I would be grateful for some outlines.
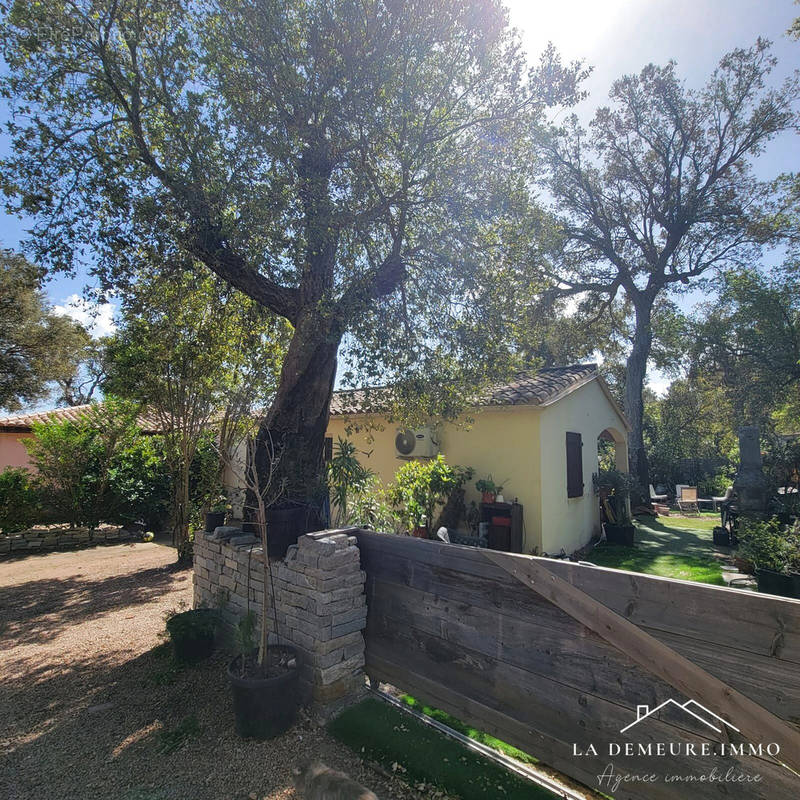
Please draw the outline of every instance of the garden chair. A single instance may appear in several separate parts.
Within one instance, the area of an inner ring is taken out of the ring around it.
[[[676,501],[679,509],[682,513],[686,513],[692,510],[699,515],[699,510],[697,492],[697,487],[685,486],[680,486],[680,493],[677,497]]]
[[[649,485],[650,501],[658,503],[665,503],[668,499],[668,494],[657,494],[655,489],[652,483]]]
[[[723,496],[712,496],[713,507],[713,511],[717,512],[718,508],[718,504],[725,502],[731,499],[733,491],[733,486],[728,486]]]

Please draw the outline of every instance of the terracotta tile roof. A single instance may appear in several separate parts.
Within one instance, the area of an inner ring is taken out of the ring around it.
[[[67,421],[76,422],[87,413],[90,409],[99,404],[87,404],[71,407],[59,408],[43,411],[15,415],[7,417],[0,417],[0,431],[12,431],[27,432],[31,431],[33,423],[51,422],[55,421],[62,422]],[[156,417],[151,414],[143,413],[138,418],[138,424],[145,433],[158,433],[161,428]]]
[[[564,394],[599,376],[597,364],[576,364],[565,366],[544,368],[536,372],[520,373],[511,380],[490,386],[472,401],[473,406],[545,405],[554,401]],[[361,413],[364,408],[380,408],[381,393],[386,390],[376,389],[340,391],[334,393],[331,403],[331,415],[340,416]]]
[[[478,407],[524,405],[546,405],[555,401],[563,395],[599,376],[597,364],[577,364],[565,366],[544,368],[536,372],[521,373],[508,382],[503,382],[489,387],[472,401],[472,405]],[[330,412],[332,416],[344,416],[363,413],[364,409],[377,410],[381,408],[385,388],[377,387],[365,389],[337,391],[332,396]],[[30,431],[33,422],[76,420],[86,413],[91,405],[84,405],[0,418],[0,431]],[[139,424],[146,433],[157,433],[162,429],[155,415],[143,413],[139,418]]]

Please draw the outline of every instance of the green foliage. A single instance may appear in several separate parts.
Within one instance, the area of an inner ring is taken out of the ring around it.
[[[599,469],[597,473],[593,474],[593,486],[595,493],[605,495],[608,499],[612,506],[615,518],[615,524],[629,524],[631,520],[628,507],[631,494],[639,489],[638,481],[629,473],[620,471],[615,468],[609,469]]]
[[[723,496],[729,487],[733,485],[734,476],[730,469],[720,469],[716,473],[704,475],[697,483],[698,491],[698,495],[702,497]]]
[[[71,380],[75,375],[82,351],[90,340],[88,332],[76,321],[56,314],[49,308],[40,287],[43,272],[16,253],[0,249],[0,407],[15,411],[24,405],[41,399],[49,393],[51,382]]]
[[[147,528],[160,529],[163,525],[163,518],[168,508],[171,482],[163,454],[163,439],[159,436],[139,434],[119,446],[108,465],[108,485],[111,496],[111,506],[114,510],[112,515],[103,519],[124,524],[143,520]]]
[[[390,493],[377,476],[372,476],[360,492],[353,497],[350,514],[351,524],[381,532],[395,532],[398,526],[397,516],[391,504]]]
[[[0,472],[0,531],[6,534],[26,529],[41,519],[41,502],[39,493],[36,489],[29,472],[23,468],[13,468],[9,467]]]
[[[495,483],[493,477],[490,473],[486,478],[479,479],[475,484],[477,490],[482,493],[488,493],[497,494],[503,491],[503,486]]]
[[[292,325],[292,359],[274,401],[275,434],[295,434],[302,444],[287,457],[310,484],[318,482],[324,427],[317,423],[327,408],[341,342],[344,382],[363,384],[378,374],[418,405],[435,405],[451,413],[465,404],[465,388],[485,383],[511,359],[494,299],[503,244],[520,214],[527,225],[532,164],[527,139],[548,106],[576,101],[580,67],[563,65],[551,48],[531,70],[500,0],[433,0],[425,3],[295,0],[277,4],[251,0],[141,4],[16,0],[3,26],[5,68],[0,89],[9,106],[11,152],[0,164],[1,185],[11,209],[35,217],[34,251],[50,268],[67,270],[90,256],[103,284],[127,295],[145,261],[160,275],[202,265]],[[315,408],[298,417],[298,398]],[[145,381],[152,361],[136,377]]]
[[[224,459],[242,433],[240,428],[253,424],[254,414],[265,406],[276,387],[288,326],[247,297],[234,291],[206,271],[179,270],[167,278],[145,269],[137,286],[126,294],[118,334],[108,343],[106,389],[143,405],[163,427],[163,451],[172,476],[171,518],[179,546],[188,539],[190,523],[199,524],[203,512],[221,495]]]
[[[704,487],[707,493],[713,485],[715,495],[721,494],[729,484],[738,456],[738,445],[735,420],[724,390],[713,375],[697,370],[687,378],[673,381],[664,397],[647,397],[645,408],[644,435],[653,484],[662,483],[670,488],[681,482]]]
[[[598,108],[588,129],[582,128],[576,115],[549,129],[540,144],[547,166],[545,182],[562,235],[549,246],[554,292],[581,298],[582,305],[601,314],[613,309],[614,299],[623,294],[628,302],[630,339],[625,372],[626,410],[632,429],[629,439],[630,466],[644,489],[650,481],[644,445],[642,396],[649,359],[664,360],[654,343],[658,323],[663,344],[680,340],[683,323],[675,309],[663,305],[706,276],[758,259],[762,243],[776,234],[752,222],[770,189],[757,179],[751,162],[779,132],[791,126],[799,91],[796,77],[773,89],[766,80],[776,63],[768,42],[759,38],[751,48],[735,50],[723,57],[703,88],[693,89],[680,79],[674,63],[646,66],[639,74],[623,76],[612,85],[609,104]]]
[[[362,465],[356,455],[357,451],[355,445],[348,440],[340,437],[334,446],[333,456],[328,466],[328,483],[331,494],[332,511],[335,508],[335,527],[354,524],[352,510],[348,504],[364,494],[369,485],[373,482],[374,473]]]
[[[256,647],[256,637],[257,619],[255,614],[252,610],[248,610],[240,619],[237,625],[235,636],[235,641],[237,652],[242,658],[242,665],[244,666],[245,657],[253,653]]]
[[[172,639],[193,639],[213,636],[220,624],[219,614],[215,609],[197,608],[171,615],[166,622],[166,629]]]
[[[796,533],[774,517],[766,522],[742,517],[737,534],[739,541],[736,553],[742,558],[753,563],[758,569],[766,569],[782,572],[787,571],[790,564],[797,565],[800,543]]]
[[[145,436],[137,426],[137,407],[121,401],[109,400],[103,404],[95,406],[76,422],[71,421],[36,423],[33,427],[34,436],[24,441],[36,473],[35,483],[41,492],[42,502],[60,521],[96,526],[100,521],[126,523],[140,519],[152,524],[163,510],[169,489],[169,479],[158,439]]]
[[[412,460],[400,467],[395,476],[395,481],[390,490],[390,498],[393,505],[399,512],[401,520],[410,529],[426,526],[430,535],[436,508],[445,502],[451,493],[459,489],[472,478],[473,469],[469,467],[453,467],[447,464],[443,456],[440,454],[429,460]]]
[[[798,391],[800,384],[800,279],[792,270],[782,269],[766,274],[754,269],[741,269],[725,274],[719,299],[705,305],[703,317],[695,326],[693,356],[699,370],[710,376],[722,387],[726,403],[731,406],[734,425],[757,424],[764,429],[770,426],[777,411],[783,417],[789,432],[794,432],[800,417],[800,403]]]

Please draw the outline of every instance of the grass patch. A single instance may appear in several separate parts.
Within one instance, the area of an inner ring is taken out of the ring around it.
[[[467,737],[498,751],[520,762],[533,765],[539,763],[537,759],[513,746],[486,733],[473,728],[460,720],[441,710],[423,704],[409,695],[402,695],[401,700],[410,707],[447,726]]]
[[[197,737],[202,733],[202,729],[195,715],[189,715],[181,720],[178,725],[171,729],[164,729],[160,731],[159,738],[158,752],[162,754],[167,754],[172,752],[181,746],[184,742]]]
[[[603,545],[594,549],[584,560],[598,565],[659,576],[717,585],[725,585],[722,575],[721,563],[714,555],[712,528],[719,524],[719,515],[711,513],[690,518],[674,517],[644,518],[636,521],[636,534],[634,547]]]
[[[355,751],[389,769],[400,773],[411,785],[432,784],[445,792],[469,800],[496,800],[501,797],[507,800],[552,800],[555,795],[507,771],[389,704],[373,698],[369,698],[346,710],[328,725],[328,730],[332,735]]]

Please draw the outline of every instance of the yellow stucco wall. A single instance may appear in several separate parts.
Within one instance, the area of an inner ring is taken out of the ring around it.
[[[541,506],[539,443],[539,411],[533,407],[518,406],[482,410],[473,414],[473,422],[444,423],[436,426],[441,450],[451,465],[472,466],[475,470],[475,478],[466,487],[466,502],[481,500],[474,484],[476,479],[492,474],[496,483],[503,483],[505,501],[517,500],[522,504],[525,533],[524,551],[529,552],[536,547],[540,548],[541,530],[539,511]],[[388,485],[404,461],[396,457],[394,443],[398,426],[381,418],[370,418],[383,428],[347,434],[346,424],[365,424],[366,418],[351,417],[348,421],[334,416],[330,421],[327,434],[336,441],[339,436],[350,439],[359,449],[361,462],[371,469]]]
[[[542,551],[551,554],[558,554],[562,548],[569,554],[587,543],[594,534],[599,532],[600,519],[598,498],[593,494],[592,475],[598,471],[598,437],[605,430],[609,430],[619,444],[617,448],[617,467],[627,471],[627,449],[624,423],[595,379],[542,410],[540,427],[542,468]],[[583,496],[568,499],[566,488],[566,431],[581,433],[583,443]]]
[[[627,470],[627,453],[623,422],[596,381],[592,381],[547,407],[521,406],[481,409],[471,413],[472,425],[444,423],[437,427],[441,450],[450,464],[474,467],[476,479],[491,473],[496,481],[504,484],[503,496],[508,502],[517,498],[522,505],[525,533],[523,551],[556,554],[563,548],[569,553],[585,544],[599,528],[599,506],[592,488],[592,474],[597,471],[597,437],[605,429],[610,429],[622,443],[618,451],[618,467]],[[360,451],[360,460],[388,484],[403,461],[395,456],[394,441],[398,426],[382,418],[353,417],[331,417],[327,433],[335,442],[339,436],[350,439]],[[568,500],[566,488],[566,456],[565,435],[567,431],[580,432],[584,443],[583,454],[584,495]],[[480,499],[473,481],[467,487],[466,502]],[[347,425],[364,426],[369,421],[380,427],[347,433]]]

